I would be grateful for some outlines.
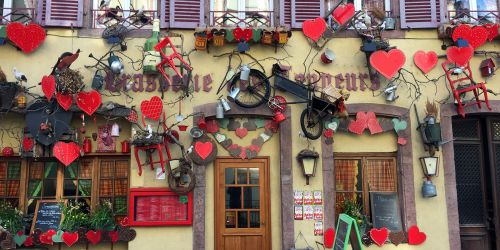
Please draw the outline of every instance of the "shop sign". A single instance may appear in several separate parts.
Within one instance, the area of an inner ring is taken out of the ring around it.
[[[295,81],[299,81],[304,82],[306,78],[309,82],[313,82],[319,79],[322,89],[331,84],[334,84],[336,88],[341,89],[345,88],[349,91],[363,91],[367,90],[375,91],[380,89],[380,81],[376,80],[370,82],[369,73],[349,73],[329,74],[331,73],[319,74],[314,73],[310,74],[295,74]]]
[[[122,74],[115,79],[113,75],[111,74],[106,75],[105,80],[105,88],[112,92],[118,92],[121,90],[126,90],[128,83],[132,81],[133,83],[130,90],[136,92],[152,92],[156,91],[161,92],[166,92],[170,91],[177,92],[182,90],[181,83],[183,79],[176,75],[171,76],[172,83],[172,87],[164,78],[157,75],[148,75],[137,73],[139,74]],[[202,91],[207,92],[211,92],[213,80],[210,74],[202,76],[197,74],[192,77],[192,83],[194,86],[194,91],[198,92]]]

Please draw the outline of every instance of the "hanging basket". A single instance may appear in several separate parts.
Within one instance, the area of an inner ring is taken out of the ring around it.
[[[19,87],[15,82],[7,82],[3,83],[0,83],[0,111],[6,111],[10,110],[15,102],[15,98],[20,88]]]

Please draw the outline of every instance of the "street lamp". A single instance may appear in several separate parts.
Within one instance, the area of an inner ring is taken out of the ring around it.
[[[320,155],[316,152],[308,149],[303,149],[305,150],[300,151],[298,155],[297,154],[297,159],[299,163],[302,168],[303,174],[306,178],[306,185],[309,185],[309,177],[314,176],[315,176],[315,173],[319,156]]]

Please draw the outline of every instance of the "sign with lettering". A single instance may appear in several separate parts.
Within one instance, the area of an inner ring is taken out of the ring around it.
[[[385,192],[370,192],[370,204],[372,213],[373,225],[374,228],[380,228],[385,227],[394,232],[402,231],[402,226],[398,196],[396,192],[389,193]]]
[[[356,220],[346,214],[340,214],[337,223],[333,249],[336,250],[343,250],[348,249],[348,244],[350,243],[352,250],[363,250],[360,235]]]
[[[128,91],[128,90],[136,92],[169,92],[167,91],[177,92],[182,90],[184,85],[188,84],[193,84],[192,89],[196,92],[204,91],[205,92],[211,92],[213,79],[210,74],[203,76],[197,74],[192,77],[192,81],[188,82],[186,75],[182,79],[177,75],[173,75],[171,78],[171,86],[163,77],[156,75],[132,74],[122,74],[118,76],[111,74],[107,74],[105,78],[105,88],[111,92]]]
[[[62,210],[65,204],[66,204],[66,200],[38,200],[36,206],[31,230],[32,232],[36,229],[40,229],[43,233],[51,229],[57,231],[61,222],[63,218]]]
[[[345,89],[349,91],[363,91],[367,90],[371,91],[375,91],[380,89],[380,80],[370,80],[369,73],[341,73],[334,75],[327,73],[325,74],[295,74],[295,81],[308,82],[306,81],[313,82],[320,80],[319,85],[323,88],[331,84],[340,89]]]

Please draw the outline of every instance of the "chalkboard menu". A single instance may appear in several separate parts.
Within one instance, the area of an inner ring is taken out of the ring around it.
[[[357,225],[356,220],[346,214],[340,214],[338,219],[335,236],[333,250],[343,250],[347,249],[347,245],[350,243],[353,250],[362,250],[361,239]]]
[[[385,227],[391,231],[395,232],[402,231],[402,226],[398,195],[394,192],[390,193],[374,192],[370,192],[370,201],[372,217],[373,227],[376,228],[380,228]]]
[[[56,200],[38,200],[35,211],[31,231],[33,231],[36,229],[40,229],[43,233],[51,229],[52,229],[57,231],[62,220],[63,219],[62,210],[66,201]]]

